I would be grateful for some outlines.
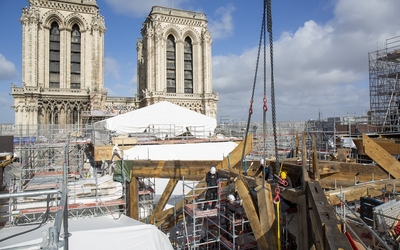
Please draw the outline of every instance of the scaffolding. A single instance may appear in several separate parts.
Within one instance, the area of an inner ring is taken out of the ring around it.
[[[400,105],[400,88],[399,84],[400,62],[400,35],[386,40],[385,48],[384,49],[369,53],[369,76],[370,98],[370,115],[371,123],[377,127],[379,132],[395,132],[400,131],[399,115]]]
[[[191,181],[182,181],[184,197],[182,198],[183,206],[182,217],[175,213],[176,226],[167,233],[174,248],[175,249],[191,249],[195,250],[202,249],[207,249],[211,250],[216,249],[236,250],[237,249],[258,249],[257,244],[251,229],[250,224],[246,216],[243,208],[239,200],[231,204],[231,209],[234,209],[234,213],[227,212],[228,202],[225,198],[230,191],[221,187],[221,183],[225,180],[221,180],[216,187],[208,187],[208,189],[215,188],[218,194],[216,199],[212,200],[206,200],[203,195],[207,188],[203,186],[201,182]],[[215,203],[215,208],[204,209],[207,203]],[[183,218],[181,222],[177,222],[179,218]]]
[[[144,219],[153,214],[153,213],[155,206],[155,178],[138,178],[139,184],[139,189],[138,193],[139,201],[139,220]]]
[[[68,190],[68,216],[72,218],[93,217],[107,215],[118,217],[125,212],[126,206],[124,192],[125,188],[123,183],[113,181],[113,177],[109,175],[102,175],[101,169],[96,167],[90,169],[90,177],[83,175],[86,163],[84,153],[85,139],[76,134],[83,129],[74,126],[66,126],[54,128],[49,128],[42,130],[42,126],[31,127],[23,129],[13,126],[8,128],[15,129],[14,144],[14,151],[17,156],[18,160],[6,167],[4,173],[4,180],[9,193],[15,196],[8,198],[8,203],[3,205],[5,212],[2,217],[8,218],[7,226],[14,226],[40,223],[46,216],[46,220],[54,220],[59,209],[63,189]],[[63,187],[63,178],[67,178],[67,187]],[[49,190],[60,190],[51,194],[44,194]],[[7,130],[3,126],[2,134],[6,134]],[[21,195],[28,193],[35,194],[31,196]]]
[[[198,187],[195,182],[182,181],[184,197],[182,201],[184,206],[182,228],[183,230],[182,241],[184,248],[182,249],[220,249],[220,233],[221,223],[220,212],[221,206],[220,202],[221,198],[221,188],[220,183],[216,186],[208,187],[210,189],[214,188],[217,189],[217,199],[207,201],[207,200],[202,199],[198,196],[194,196],[194,194],[205,191],[207,187]],[[203,210],[208,202],[215,204],[215,208],[211,207],[211,209]],[[185,191],[189,190],[189,192]]]

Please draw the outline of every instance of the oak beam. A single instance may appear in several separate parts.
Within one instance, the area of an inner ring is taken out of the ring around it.
[[[311,180],[307,182],[307,202],[311,209],[309,212],[310,219],[312,224],[312,228],[314,240],[313,241],[317,249],[337,250],[338,249],[352,249],[352,248],[345,234],[341,233],[339,229],[340,222],[331,206],[328,202],[322,189],[318,181]]]
[[[308,222],[307,218],[308,213],[308,209],[306,201],[306,197],[303,193],[303,195],[299,196],[297,200],[297,217],[298,219],[297,224],[298,236],[297,234],[298,240],[298,249],[311,249],[309,248],[308,239]]]
[[[362,137],[363,139],[363,144],[365,153],[372,159],[376,162],[384,169],[389,173],[395,178],[400,178],[400,162],[396,159],[390,154],[365,134],[364,133]]]
[[[178,179],[171,178],[173,179],[170,179],[159,200],[153,212],[153,214],[158,214],[163,210],[176,186],[178,182]],[[154,217],[152,216],[150,216],[149,221],[150,225],[154,223]]]
[[[259,214],[259,218],[261,229],[261,234],[265,236],[271,246],[277,246],[277,227],[275,219],[276,218],[275,213],[274,205],[272,197],[272,189],[270,184],[261,180],[263,179],[259,179],[256,181],[259,185],[254,189],[257,193],[257,201]],[[263,187],[263,183],[265,184]]]
[[[305,191],[306,187],[306,182],[310,179],[307,170],[307,153],[306,142],[307,136],[306,132],[303,132],[302,147],[302,177],[303,175],[302,181],[303,191]]]
[[[135,177],[150,178],[148,177],[157,178],[166,178],[183,179],[183,177],[187,180],[199,180],[203,178],[209,170],[211,166],[215,166],[221,162],[212,160],[204,161],[179,161],[181,160],[165,161],[133,160],[131,161],[125,161],[124,165],[129,165],[132,170],[132,175]]]
[[[138,194],[139,190],[139,184],[137,178],[131,176],[131,181],[129,185],[129,198],[130,218],[132,218],[136,220],[138,220],[139,216],[139,210],[138,206],[139,202]]]
[[[245,183],[240,179],[238,179],[235,183],[238,193],[240,197],[243,201],[243,207],[245,211],[247,217],[248,217],[253,233],[258,244],[259,249],[270,249],[264,233],[263,229],[259,220],[255,206],[251,197],[251,194],[249,189]],[[270,245],[275,247],[277,245]]]
[[[236,148],[232,150],[232,152],[221,161],[217,164],[215,164],[216,170],[223,169],[227,169],[230,171],[234,170],[239,171],[239,168],[234,168],[231,166],[235,166],[242,161],[242,157],[241,156],[243,152],[244,146],[244,141],[242,141]],[[155,226],[159,227],[174,220],[174,216],[176,213],[177,217],[182,212],[183,204],[184,203],[182,200],[176,204],[175,208],[170,208],[161,212],[157,214],[153,214],[155,221]],[[210,165],[207,166],[207,171],[205,171],[200,182],[196,186],[196,187],[187,194],[185,195],[190,196],[187,201],[189,202],[195,197],[199,195],[204,192],[206,184],[205,181],[205,176],[209,169]],[[246,156],[252,149],[252,134],[247,139],[246,147],[244,153]],[[185,174],[185,179],[189,180]]]
[[[312,136],[312,144],[313,142],[312,149],[312,165],[313,169],[314,179],[318,181],[320,180],[320,172],[318,164],[318,156],[316,146],[316,138],[314,133]]]
[[[340,200],[336,197],[341,195],[341,193],[345,195],[346,201],[351,202],[351,201],[360,200],[360,197],[364,196],[368,196],[373,197],[382,195],[385,192],[390,192],[394,191],[396,192],[400,192],[400,188],[396,188],[396,190],[393,190],[393,187],[400,187],[400,179],[391,179],[389,180],[382,180],[376,181],[369,183],[361,183],[357,185],[329,191],[326,191],[325,194],[331,206],[340,204]]]

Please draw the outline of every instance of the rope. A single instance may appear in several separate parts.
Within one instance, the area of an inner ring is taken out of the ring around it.
[[[275,210],[277,214],[276,220],[277,224],[277,238],[278,248],[276,249],[280,250],[281,248],[281,238],[280,231],[281,233],[280,216],[280,209],[281,211],[280,204],[280,189],[278,183],[275,188],[275,196],[273,200],[274,204],[276,205],[276,209]]]

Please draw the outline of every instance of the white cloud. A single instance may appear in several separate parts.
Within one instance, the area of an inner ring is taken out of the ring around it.
[[[119,69],[120,71],[120,66],[118,62],[113,58],[109,57],[105,57],[104,61],[105,63],[105,76],[109,76],[115,79],[119,79],[120,78]]]
[[[181,4],[188,0],[144,0],[146,1],[140,0],[105,0],[108,5],[115,11],[119,13],[125,14],[129,16],[136,17],[146,17],[150,11],[153,6],[159,6],[175,8],[180,8]]]
[[[220,39],[229,37],[233,32],[233,27],[234,29],[232,14],[235,9],[235,7],[231,4],[229,4],[229,5],[218,8],[215,12],[214,16],[219,17],[215,19],[211,18],[210,17],[208,27],[211,33],[213,39]]]
[[[0,55],[0,80],[10,80],[16,78],[18,74],[14,64],[6,59],[1,53]]]
[[[378,44],[383,44],[387,38],[399,35],[398,23],[400,23],[400,16],[395,13],[400,7],[400,1],[388,0],[383,1],[377,0],[364,1],[360,0],[339,0],[335,6],[333,19],[323,24],[319,24],[312,20],[306,22],[296,31],[288,31],[280,35],[274,43],[274,77],[276,112],[278,120],[305,120],[318,117],[318,111],[322,112],[324,118],[332,116],[343,116],[348,112],[360,115],[369,109],[368,53],[376,50]],[[213,56],[213,87],[216,92],[223,93],[220,97],[218,116],[229,114],[236,119],[247,119],[253,82],[257,52],[257,47],[237,55]],[[254,118],[260,121],[262,110],[263,79],[262,74],[264,69],[260,68],[253,106]],[[267,54],[268,59],[267,92],[269,115],[271,117],[269,48]]]

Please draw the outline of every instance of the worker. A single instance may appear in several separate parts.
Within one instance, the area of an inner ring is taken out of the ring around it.
[[[272,172],[271,166],[269,165],[265,166],[265,162],[264,159],[261,159],[260,162],[260,166],[254,176],[255,177],[259,175],[261,173],[263,173],[265,180],[269,180],[270,178],[270,176]]]
[[[280,177],[281,179],[286,181],[287,182],[287,186],[284,187],[288,188],[292,188],[293,187],[292,182],[290,178],[287,174],[287,172],[283,171],[280,173]],[[291,212],[297,211],[296,206],[297,208],[297,204],[290,201],[286,199],[282,198],[282,200],[290,207],[286,210],[288,213]]]
[[[287,183],[288,184],[284,187],[290,188],[293,187],[292,184],[292,182],[290,178],[287,174],[287,172],[283,171],[280,173],[280,177],[281,179],[286,181]]]
[[[227,238],[228,240],[232,240],[233,230],[233,221],[235,218],[236,209],[235,206],[235,197],[231,194],[227,196],[227,201],[225,207],[226,220],[226,224]]]
[[[112,147],[112,152],[111,163],[115,162],[114,161],[114,156],[118,157],[121,160],[122,159],[121,154],[121,150],[119,148],[117,143],[115,143],[113,149]]]
[[[88,138],[86,142],[85,149],[84,147],[84,152],[86,156],[87,160],[89,160],[89,162],[92,168],[95,168],[96,164],[95,165],[94,154],[94,146],[90,138]]]
[[[203,210],[208,210],[210,207],[208,203],[212,201],[211,209],[214,209],[216,205],[217,196],[218,188],[219,175],[214,166],[213,165],[208,173],[207,171],[206,178],[206,183],[207,187],[206,196],[206,201],[204,205]]]
[[[93,176],[93,168],[90,163],[89,159],[87,159],[83,166],[82,172],[82,176],[85,178],[92,178]]]

